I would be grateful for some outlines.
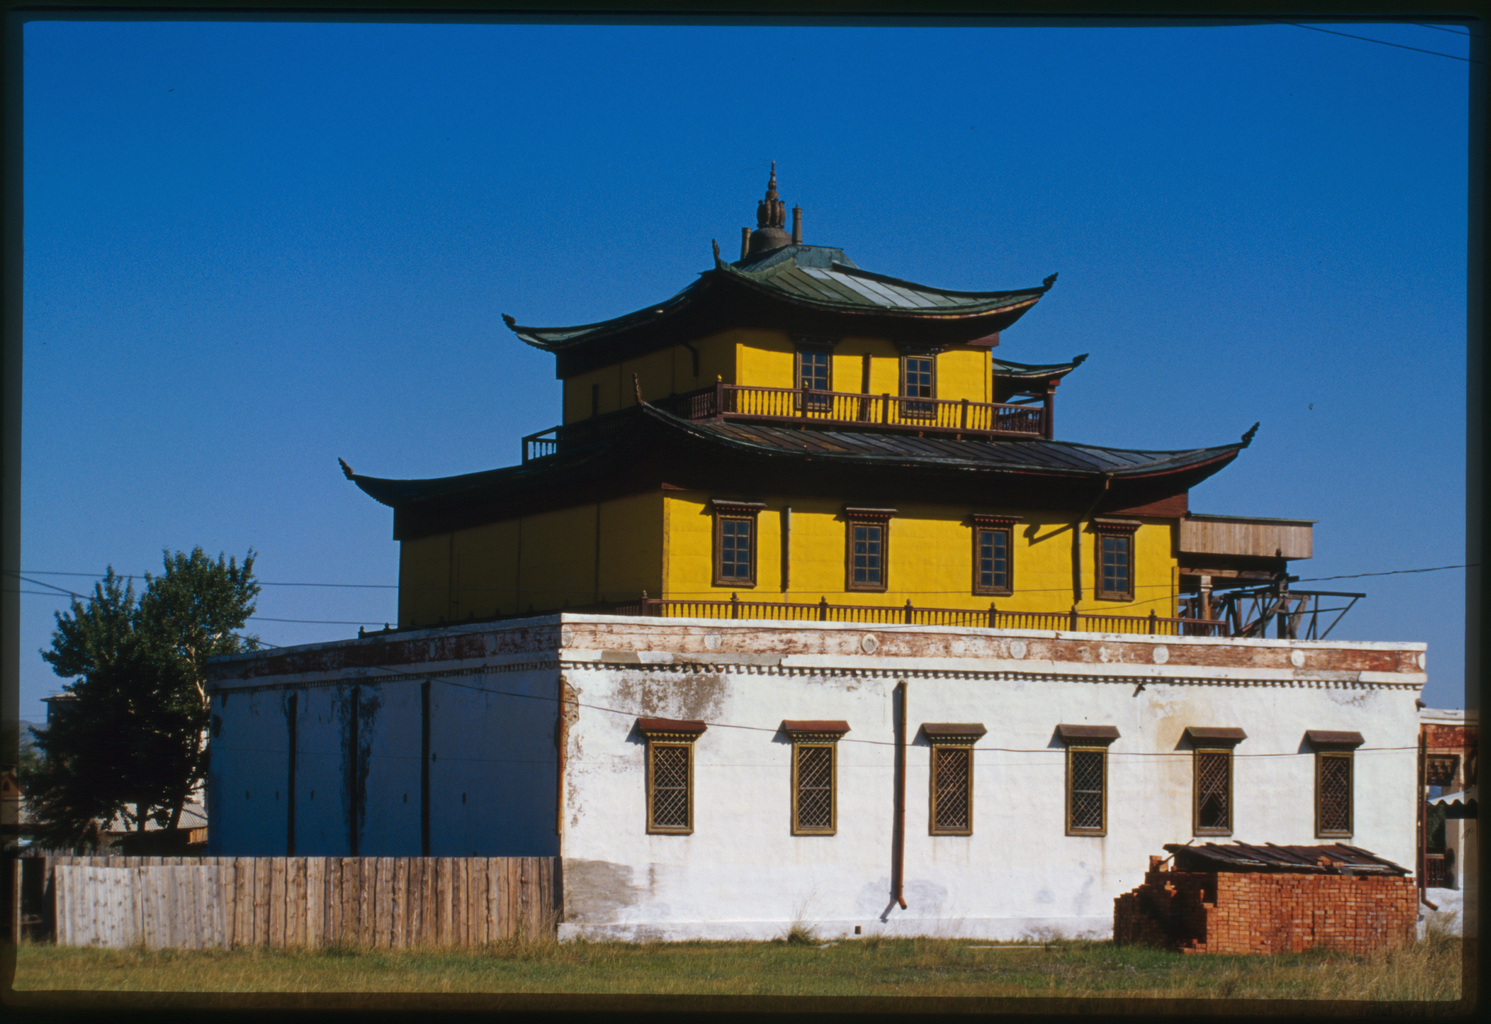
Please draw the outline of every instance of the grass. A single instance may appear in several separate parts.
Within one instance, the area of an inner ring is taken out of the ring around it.
[[[1462,939],[1437,934],[1400,949],[1360,957],[1318,950],[1275,956],[1186,955],[1101,941],[1054,941],[1043,947],[1023,948],[966,939],[864,937],[822,947],[811,928],[803,925],[770,942],[503,942],[477,950],[331,948],[314,950],[254,947],[231,950],[101,950],[24,943],[17,952],[15,991],[207,992],[530,993],[802,996],[1019,997],[1187,999],[1203,998],[1345,1000],[1444,1004],[1445,1013],[1461,995]]]

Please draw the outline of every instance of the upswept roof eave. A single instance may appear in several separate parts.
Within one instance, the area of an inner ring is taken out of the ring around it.
[[[449,477],[401,480],[366,476],[353,473],[347,476],[357,487],[380,504],[396,510],[427,501],[445,500],[470,492],[481,491],[502,483],[524,484],[533,479],[561,472],[566,473],[595,459],[601,449],[609,446],[603,443],[560,454],[560,460],[521,464]]]
[[[1049,364],[1028,364],[998,359],[993,360],[993,372],[996,377],[1014,380],[1060,378],[1071,372],[1089,357],[1084,353],[1063,363]]]
[[[711,271],[700,272],[698,279],[665,300],[609,320],[590,324],[561,327],[542,327],[518,325],[512,317],[503,314],[504,321],[518,338],[531,346],[553,353],[633,328],[642,323],[654,323],[680,311],[698,297],[694,290],[702,288]]]

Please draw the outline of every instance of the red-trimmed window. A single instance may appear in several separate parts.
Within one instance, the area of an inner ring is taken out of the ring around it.
[[[844,513],[846,524],[846,590],[884,592],[887,588],[889,521],[896,513],[896,509],[874,508],[845,508]]]
[[[757,521],[759,511],[765,507],[764,503],[715,499],[711,502],[714,509],[714,585],[742,588],[755,587],[756,581],[757,547]]]
[[[1013,528],[1019,517],[974,514],[971,518],[973,522],[973,593],[983,595],[1007,595],[1013,593]]]
[[[1135,535],[1140,522],[1129,520],[1094,519],[1091,525],[1096,537],[1096,598],[1106,600],[1133,600],[1134,593]]]
[[[783,721],[782,728],[792,739],[792,835],[835,835],[837,821],[836,777],[838,740],[850,730],[846,721]]]

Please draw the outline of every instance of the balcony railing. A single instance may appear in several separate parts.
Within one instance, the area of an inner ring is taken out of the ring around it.
[[[1159,636],[1230,637],[1226,621],[1161,617],[1153,613],[1143,616],[1079,613],[1075,608],[1068,612],[999,611],[992,605],[987,609],[959,609],[916,607],[908,600],[903,606],[829,604],[825,596],[818,602],[780,602],[740,600],[737,594],[726,600],[679,600],[644,597],[637,602],[617,607],[614,614],[715,619],[761,619],[795,621],[829,621],[888,625],[892,624],[1111,633]]]
[[[967,436],[992,436],[1048,437],[1049,412],[1041,406],[921,398],[716,383],[714,387],[681,395],[672,400],[676,414],[694,420],[718,417],[772,423],[840,424],[855,427],[884,427]]]

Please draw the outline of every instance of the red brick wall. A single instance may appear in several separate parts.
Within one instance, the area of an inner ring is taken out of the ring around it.
[[[1151,868],[1140,887],[1115,899],[1114,939],[1116,943],[1153,945],[1190,952],[1247,953],[1297,952],[1316,945],[1360,954],[1414,937],[1418,900],[1412,878],[1398,877],[1295,874],[1178,872]]]

